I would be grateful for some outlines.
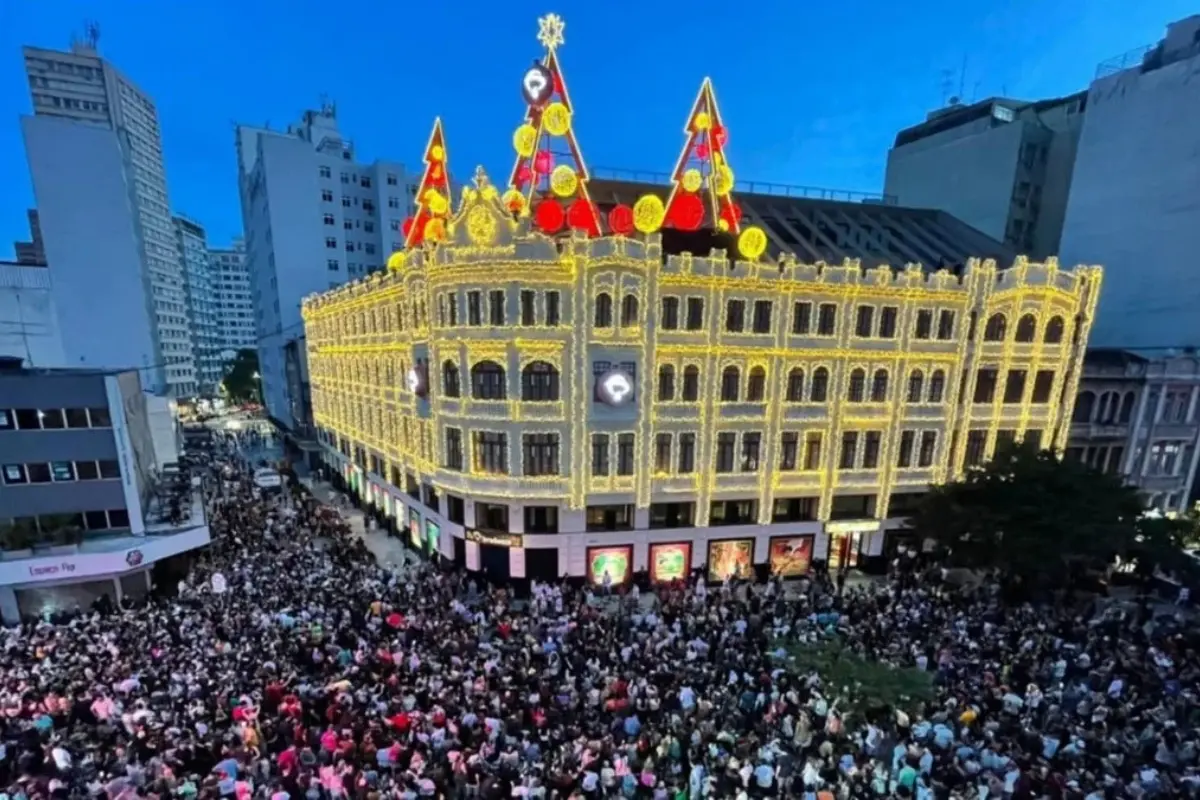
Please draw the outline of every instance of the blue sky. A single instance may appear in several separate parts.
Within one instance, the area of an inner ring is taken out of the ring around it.
[[[536,39],[536,17],[553,10],[566,19],[566,46],[559,52],[575,108],[576,131],[589,166],[668,171],[683,144],[682,124],[703,76],[712,76],[730,134],[729,159],[739,179],[879,192],[892,136],[943,103],[947,79],[957,94],[964,58],[966,99],[998,94],[1033,99],[1070,93],[1088,85],[1099,62],[1160,38],[1168,22],[1197,11],[1194,3],[1177,0],[987,0],[981,2],[846,0],[757,0],[753,3],[649,0],[538,0],[425,2],[374,0],[0,0],[0,259],[10,257],[12,240],[27,237],[24,210],[34,202],[17,118],[31,110],[20,50],[22,44],[64,49],[87,18],[101,25],[100,52],[157,101],[163,132],[171,205],[205,224],[214,243],[222,244],[241,231],[232,130],[235,122],[284,126],[325,94],[337,102],[341,129],[355,141],[361,158],[385,157],[417,166],[432,118],[443,116],[453,172],[468,176],[480,162],[496,177],[512,167],[511,134],[523,115],[518,82],[525,65],[542,53]],[[749,18],[732,18],[729,9],[751,9]]]

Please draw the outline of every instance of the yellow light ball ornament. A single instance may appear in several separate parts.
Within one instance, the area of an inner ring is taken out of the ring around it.
[[[644,235],[657,231],[661,226],[665,217],[665,207],[663,201],[656,195],[644,195],[635,202],[633,209],[633,219],[635,228]]]
[[[525,211],[526,201],[524,195],[519,190],[513,189],[509,189],[502,197],[502,203],[509,211],[519,213]]]
[[[713,190],[719,195],[725,195],[731,192],[734,187],[734,175],[731,169],[726,165],[721,165],[715,171],[712,178],[713,184]]]
[[[703,183],[703,178],[701,173],[698,169],[692,168],[687,170],[683,173],[681,182],[684,189],[689,192],[695,192],[699,190]]]
[[[491,245],[495,240],[498,226],[496,219],[485,206],[476,206],[468,213],[466,223],[468,236],[472,243],[480,246]]]
[[[441,162],[444,158],[445,155],[444,148],[440,145],[435,144],[430,150],[430,159],[435,162]]]
[[[749,260],[757,260],[765,252],[768,242],[765,232],[760,227],[753,226],[743,229],[738,238],[738,250],[743,257]]]
[[[532,125],[525,123],[518,127],[514,133],[513,140],[513,146],[520,157],[528,157],[532,155],[536,147],[537,131]]]
[[[542,123],[545,130],[552,135],[557,136],[565,135],[569,131],[571,122],[571,112],[562,102],[554,102],[547,106],[542,117]]]
[[[552,172],[550,178],[550,187],[553,193],[560,197],[569,197],[576,193],[578,186],[578,178],[573,168],[567,165],[558,165]]]
[[[711,126],[711,116],[706,112],[702,111],[697,113],[694,119],[694,125],[697,130],[708,130]]]
[[[398,270],[403,266],[404,260],[404,255],[403,251],[396,251],[390,255],[387,261],[387,267],[391,270]]]
[[[435,189],[429,189],[424,196],[427,207],[431,214],[439,216],[446,213],[449,207],[449,201]]]
[[[445,222],[439,218],[434,218],[427,221],[425,225],[423,235],[425,241],[432,242],[439,242],[445,239],[446,231]]]

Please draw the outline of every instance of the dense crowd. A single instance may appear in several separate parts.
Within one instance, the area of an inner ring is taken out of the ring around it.
[[[302,494],[263,497],[233,460],[204,467],[214,542],[184,582],[140,605],[25,626],[0,634],[0,800],[95,796],[321,800],[325,798],[820,798],[1101,798],[1198,796],[1196,633],[1132,609],[1099,615],[1081,605],[1007,607],[988,586],[958,590],[905,573],[881,585],[841,592],[821,579],[790,586],[674,586],[630,604],[601,600],[584,587],[542,584],[521,602],[465,573],[426,565],[398,574],[380,568],[335,511]],[[929,672],[936,697],[925,706],[849,713],[851,694],[869,691],[789,668],[782,642],[801,647],[834,636],[868,659]]]

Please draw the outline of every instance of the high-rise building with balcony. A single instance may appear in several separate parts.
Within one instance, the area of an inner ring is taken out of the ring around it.
[[[65,51],[26,47],[23,52],[34,115],[21,118],[46,259],[53,267],[53,296],[61,329],[66,367],[140,370],[146,389],[174,396],[195,395],[198,385],[186,304],[184,270],[169,205],[159,123],[154,101],[85,42]]]

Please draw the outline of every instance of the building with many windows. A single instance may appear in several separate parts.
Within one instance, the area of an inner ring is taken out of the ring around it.
[[[167,522],[154,495],[156,460],[148,402],[155,399],[144,394],[136,371],[116,374],[85,370],[39,369],[22,366],[20,359],[2,358],[0,365],[0,618],[6,624],[59,609],[86,608],[101,594],[143,596],[150,587],[149,568],[158,561],[207,544],[210,536],[198,493],[181,521]]]
[[[249,274],[246,264],[244,242],[237,238],[229,249],[209,248],[209,263],[216,296],[217,322],[223,361],[227,362],[232,360],[237,350],[256,347],[256,329]]]
[[[211,268],[206,232],[200,224],[181,216],[175,216],[173,220],[184,267],[185,295],[189,324],[189,329],[197,373],[197,394],[214,397],[224,373],[224,363],[221,357],[222,339],[219,324],[216,290]]]
[[[1168,514],[1188,510],[1200,452],[1200,359],[1196,354],[1145,355],[1123,350],[1091,349],[1085,356],[1079,394],[1076,399],[1066,457],[1079,459],[1100,470],[1119,475],[1140,490],[1147,506]]]
[[[1055,260],[1032,264],[942,212],[739,193],[744,222],[763,227],[772,246],[762,263],[730,262],[725,250],[701,246],[705,236],[669,230],[644,238],[550,239],[513,223],[481,176],[478,191],[467,192],[444,244],[394,255],[387,271],[306,299],[304,314],[315,418],[327,460],[360,494],[400,521],[416,542],[496,577],[609,576],[618,582],[643,569],[660,581],[706,566],[713,580],[765,567],[792,576],[818,560],[837,570],[882,555],[922,491],[983,461],[1005,440],[1033,440],[1047,447],[1065,447],[1083,354],[1102,275],[1098,268],[1060,269]],[[602,209],[666,187],[594,182],[591,195]],[[913,262],[913,252],[958,267],[930,271]]]
[[[401,223],[411,212],[416,185],[401,164],[379,161],[368,164],[356,162],[354,146],[339,131],[335,108],[329,103],[318,110],[305,111],[301,121],[282,131],[238,125],[237,142],[240,193],[246,241],[245,258],[250,278],[264,403],[270,416],[283,427],[306,436],[311,430],[311,412],[308,396],[301,313],[301,298],[364,276],[383,267],[389,254],[402,246]]]
[[[195,395],[198,385],[187,311],[184,270],[170,210],[157,111],[153,100],[86,43],[76,43],[69,52],[26,47],[23,53],[34,113],[20,120],[35,195],[45,261],[53,266],[52,288],[65,358],[60,367],[141,370],[149,391],[176,397]]]

